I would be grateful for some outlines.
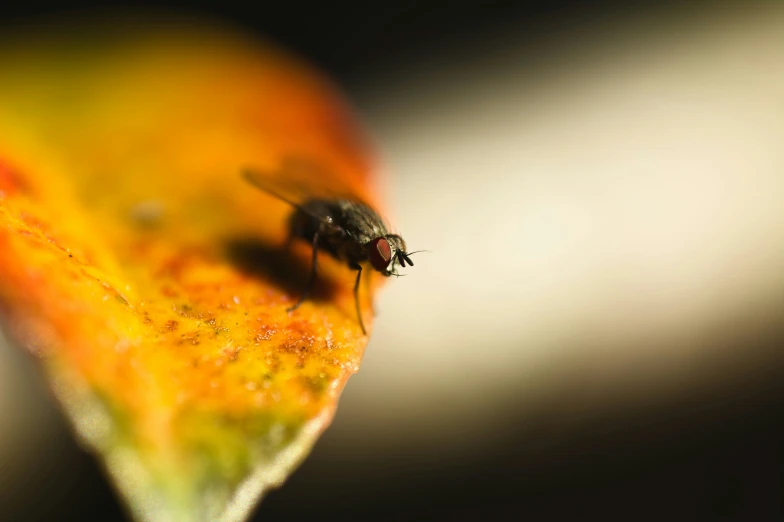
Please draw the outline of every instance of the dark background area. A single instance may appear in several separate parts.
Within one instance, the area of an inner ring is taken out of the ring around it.
[[[751,380],[715,389],[700,397],[681,397],[634,411],[616,411],[564,429],[546,404],[539,416],[516,420],[500,438],[506,442],[460,462],[419,460],[420,449],[391,454],[385,466],[366,467],[359,456],[333,454],[328,429],[313,453],[280,490],[269,494],[253,520],[299,520],[390,521],[395,520],[498,521],[592,516],[615,520],[784,520],[784,468],[782,370],[770,364]],[[393,74],[418,54],[474,45],[503,33],[515,32],[533,45],[540,39],[574,25],[601,23],[602,19],[627,11],[661,9],[661,2],[584,2],[566,0],[531,2],[416,2],[403,0],[385,3],[328,2],[315,4],[293,1],[247,4],[191,2],[154,3],[155,7],[215,17],[273,39],[303,55],[335,77],[350,92],[369,75]],[[40,436],[64,473],[41,468],[20,490],[46,492],[46,501],[31,502],[21,520],[121,521],[122,512],[94,460],[61,434],[51,433]],[[59,8],[35,2],[12,5],[0,5],[0,28],[19,26],[41,15],[54,16],[128,6],[121,3],[74,3]],[[776,325],[743,333],[735,341],[742,350],[775,354],[784,346],[784,331]],[[75,477],[70,485],[58,484],[67,474]]]
[[[306,57],[341,81],[346,82],[373,72],[393,69],[422,53],[478,44],[500,33],[515,33],[534,43],[541,37],[569,26],[598,23],[604,18],[631,11],[662,9],[667,2],[655,2],[647,0],[628,0],[624,2],[567,0],[527,1],[498,0],[485,2],[447,1],[442,0],[423,2],[407,0],[361,4],[353,1],[336,1],[324,3],[292,0],[271,2],[216,2],[190,1],[172,2],[69,2],[58,6],[38,1],[5,3],[0,8],[2,26],[17,26],[42,16],[56,18],[66,15],[100,13],[115,10],[202,15],[227,22],[276,41]]]

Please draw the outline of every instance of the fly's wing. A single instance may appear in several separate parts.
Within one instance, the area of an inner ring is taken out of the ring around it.
[[[268,170],[249,168],[244,169],[242,173],[244,179],[257,188],[283,201],[316,218],[329,223],[328,216],[318,213],[315,209],[305,205],[308,201],[315,200],[333,201],[338,200],[349,200],[364,203],[355,193],[340,183],[329,178],[326,171],[321,167],[313,163],[298,157],[290,157],[283,162],[280,168],[273,170]]]

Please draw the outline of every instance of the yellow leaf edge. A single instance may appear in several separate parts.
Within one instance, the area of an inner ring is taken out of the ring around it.
[[[133,519],[145,522],[192,522],[206,520],[217,522],[242,522],[248,519],[269,490],[280,487],[295,469],[305,460],[317,439],[330,424],[336,410],[338,398],[347,381],[347,377],[334,391],[336,398],[333,408],[325,409],[317,416],[303,423],[292,441],[287,442],[282,450],[269,461],[255,464],[252,470],[231,494],[229,502],[222,508],[207,496],[202,504],[190,502],[187,508],[171,506],[170,499],[156,488],[139,455],[134,448],[118,446],[112,442],[115,423],[105,404],[72,374],[62,368],[55,369],[49,363],[47,370],[50,387],[64,411],[67,421],[79,443],[92,454],[110,479],[109,483],[123,501],[123,507]]]

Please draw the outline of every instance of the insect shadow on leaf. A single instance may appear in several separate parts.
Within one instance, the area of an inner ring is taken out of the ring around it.
[[[283,246],[268,244],[256,238],[246,237],[236,237],[225,240],[225,247],[227,255],[230,262],[245,273],[268,281],[296,299],[303,290],[303,281],[307,281],[311,270],[310,260],[298,255],[290,248]],[[314,285],[309,297],[317,301],[326,300],[333,296],[338,289],[337,284],[329,278],[319,277]]]

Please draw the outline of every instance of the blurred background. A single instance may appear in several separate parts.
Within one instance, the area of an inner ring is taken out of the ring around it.
[[[483,522],[552,519],[591,515],[614,520],[784,520],[784,218],[784,5],[779,2],[525,2],[399,1],[361,6],[330,1],[316,6],[291,0],[245,7],[237,3],[167,2],[166,16],[207,16],[271,38],[311,60],[336,79],[372,134],[382,156],[391,219],[413,249],[427,249],[404,279],[390,282],[377,301],[377,324],[360,372],[349,381],[333,424],[295,475],[261,504],[254,520],[435,521]],[[121,521],[122,513],[93,459],[76,447],[29,359],[0,342],[0,521]],[[19,28],[43,15],[55,17],[98,9],[87,2],[57,9],[29,2],[0,8],[0,28]]]

